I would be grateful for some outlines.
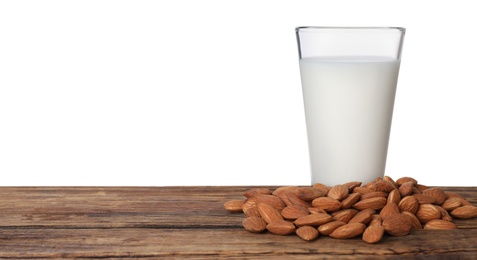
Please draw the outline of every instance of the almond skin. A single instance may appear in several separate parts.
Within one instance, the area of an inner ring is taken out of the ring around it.
[[[289,201],[291,205],[300,205],[307,208],[312,206],[311,205],[309,202],[308,202],[298,197],[294,192],[291,192],[286,195],[288,200]]]
[[[299,188],[295,186],[285,186],[275,189],[271,194],[279,198],[287,205],[291,205],[291,202],[289,202],[287,197],[288,193],[293,192],[295,192],[293,191]]]
[[[279,235],[287,235],[292,233],[295,232],[296,228],[294,224],[290,222],[283,220],[279,220],[268,224],[266,228],[269,231],[274,234]]]
[[[305,216],[300,217],[294,221],[294,223],[297,227],[306,226],[317,226],[330,222],[332,219],[331,215],[322,213],[318,213],[316,214],[312,214]]]
[[[332,218],[332,220],[339,220],[348,223],[359,211],[355,209],[344,209],[339,211],[338,211],[331,214]]]
[[[361,186],[362,182],[354,181],[353,182],[349,182],[342,184],[344,186],[348,188],[350,193],[354,191],[352,190],[357,187]]]
[[[262,203],[267,204],[271,206],[280,211],[284,208],[285,208],[286,204],[279,198],[275,196],[271,195],[257,195],[256,197],[255,195],[256,203]]]
[[[373,190],[376,191],[380,191],[388,193],[397,188],[390,182],[389,182],[385,180],[378,180],[380,181],[376,181],[372,187]]]
[[[422,223],[426,223],[432,220],[441,218],[441,213],[440,211],[435,205],[431,204],[421,204],[418,210],[415,215],[419,220]]]
[[[249,198],[244,201],[242,206],[242,210],[244,213],[248,213],[247,212],[250,208],[257,207],[256,200],[253,196],[252,198]]]
[[[293,193],[297,195],[297,197],[303,200],[307,201],[311,201],[316,198],[325,196],[325,192],[323,190],[315,188],[309,187],[303,187],[294,190]]]
[[[345,239],[350,238],[356,237],[362,234],[366,228],[365,224],[359,223],[350,223],[339,227],[332,232],[329,236],[333,238]]]
[[[465,205],[467,206],[462,206],[452,210],[450,214],[454,217],[462,219],[466,219],[473,218],[477,217],[477,207],[470,205]]]
[[[461,206],[462,206],[462,200],[461,198],[453,197],[448,197],[441,206],[446,210],[449,211],[451,211]]]
[[[244,201],[242,200],[233,200],[226,202],[224,205],[224,209],[230,212],[237,213],[243,212],[242,207],[244,203]]]
[[[384,234],[385,230],[384,230],[383,226],[379,225],[370,225],[372,226],[368,226],[363,233],[362,239],[366,242],[372,244],[379,242],[382,238]]]
[[[404,211],[401,213],[405,215],[410,219],[411,223],[411,229],[421,229],[423,228],[418,218],[412,213],[405,211]]]
[[[419,204],[435,204],[436,202],[435,198],[431,197],[427,195],[421,194],[413,194],[412,196],[416,198],[418,200]]]
[[[340,221],[333,221],[326,223],[319,226],[318,229],[319,233],[324,235],[328,235],[332,233],[337,228],[346,224],[346,222]]]
[[[413,185],[417,185],[418,181],[411,177],[402,177],[396,180],[396,184],[400,186],[404,183],[409,181],[413,183]]]
[[[370,198],[362,200],[354,204],[353,207],[359,210],[370,209],[379,210],[383,208],[386,204],[387,203],[387,199],[383,197],[373,197],[375,198]]]
[[[410,195],[412,193],[414,185],[412,181],[409,181],[404,183],[399,187],[399,191],[402,197],[404,197]]]
[[[258,217],[246,217],[242,222],[243,227],[248,231],[254,233],[258,233],[263,232],[266,228],[267,224],[262,218]]]
[[[402,198],[398,189],[395,189],[388,194],[387,201],[389,203],[393,202],[394,203],[397,205],[398,205],[401,199]]]
[[[422,194],[427,195],[434,198],[436,200],[436,204],[439,205],[440,205],[447,199],[447,195],[444,190],[443,190],[440,188],[430,188],[423,191],[422,190]]]
[[[382,226],[384,227],[385,232],[393,236],[404,236],[409,234],[411,230],[412,225],[410,219],[405,215],[401,213],[399,213],[387,217],[387,218],[383,220]]]
[[[353,189],[353,193],[360,193],[362,195],[372,192],[373,192],[373,190],[369,188],[360,186],[361,187],[356,187]]]
[[[309,210],[306,208],[302,206],[298,205],[291,205],[286,207],[281,211],[281,215],[286,219],[296,219],[302,216],[305,216],[309,214]]]
[[[457,227],[454,223],[440,219],[436,219],[428,222],[424,225],[424,229],[433,229],[431,230],[438,229],[456,229]]]
[[[369,198],[380,197],[386,198],[388,195],[388,193],[380,191],[375,191],[368,193],[364,194],[361,196],[361,200],[364,200]]]
[[[316,239],[319,235],[319,233],[317,229],[311,226],[303,226],[296,229],[296,234],[302,239],[306,241],[311,241]]]
[[[339,201],[341,201],[347,197],[349,193],[349,188],[343,185],[336,185],[330,189],[327,196],[335,199]]]
[[[382,219],[384,219],[391,215],[393,215],[401,212],[399,208],[395,203],[391,202],[392,203],[387,203],[386,206],[383,207],[379,214],[380,215]]]
[[[361,195],[362,194],[356,193],[352,193],[348,195],[348,197],[341,201],[341,208],[346,209],[350,208],[360,199]]]
[[[419,207],[419,204],[417,199],[413,196],[407,196],[403,198],[402,198],[398,205],[399,210],[402,212],[402,211],[406,211],[410,212],[414,214],[416,213]]]
[[[264,188],[251,188],[253,189],[249,189],[243,192],[243,196],[250,198],[259,195],[271,195],[272,193],[270,189]]]
[[[256,205],[254,205],[254,206],[246,208],[246,210],[244,210],[245,216],[248,217],[256,216],[257,217],[261,217],[261,216],[258,210],[258,206]]]
[[[368,226],[375,225],[382,225],[382,217],[378,214],[373,214],[369,222],[368,221]]]
[[[269,224],[273,222],[283,220],[283,218],[279,211],[273,207],[267,204],[263,203],[259,203],[258,206],[258,210],[260,214],[261,217]]]
[[[376,212],[374,209],[366,209],[357,213],[348,223],[357,223],[368,224],[372,217]]]
[[[314,199],[312,202],[312,206],[318,208],[322,209],[328,212],[332,212],[337,211],[341,208],[341,203],[340,201],[333,198],[327,197],[321,197]]]

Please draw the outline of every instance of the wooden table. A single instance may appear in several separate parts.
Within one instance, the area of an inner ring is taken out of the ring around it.
[[[263,258],[285,259],[296,258],[302,259],[337,258],[403,258],[410,257],[414,259],[477,259],[477,219],[465,220],[454,220],[460,229],[456,230],[429,231],[418,230],[405,237],[395,237],[387,236],[378,244],[367,244],[359,238],[343,240],[338,240],[323,236],[312,242],[306,242],[300,239],[296,235],[280,236],[268,233],[253,234],[246,231],[240,226],[244,214],[228,213],[222,208],[225,201],[243,198],[241,192],[250,187],[0,187],[0,258],[63,258],[67,257],[86,258],[127,258],[131,257],[172,258],[248,258],[252,259]],[[443,189],[460,193],[477,206],[477,187],[446,187]]]

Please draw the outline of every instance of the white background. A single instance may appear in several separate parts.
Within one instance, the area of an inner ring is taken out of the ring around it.
[[[401,26],[407,28],[387,164],[386,174],[392,177],[411,176],[428,185],[476,186],[477,81],[476,76],[477,45],[475,25],[477,21],[472,1],[386,1],[380,0],[340,1],[214,0],[126,1],[0,1],[0,185],[309,185],[309,170],[305,123],[294,28],[304,25],[339,26]]]

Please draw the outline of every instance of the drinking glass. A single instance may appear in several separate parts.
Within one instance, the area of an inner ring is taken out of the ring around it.
[[[397,27],[297,27],[296,32],[299,54],[299,63],[305,111],[312,184],[317,182],[332,186],[351,181],[360,181],[364,184],[384,176],[391,125],[396,89],[398,79],[405,28]]]

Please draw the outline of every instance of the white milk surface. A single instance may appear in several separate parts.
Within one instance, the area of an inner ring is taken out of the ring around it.
[[[389,57],[328,57],[324,58],[306,58],[300,60],[300,66],[305,108],[312,178],[312,183],[320,182],[329,185],[341,184],[350,181],[361,181],[365,183],[372,181],[377,177],[384,175],[393,108],[399,69],[399,61]]]

